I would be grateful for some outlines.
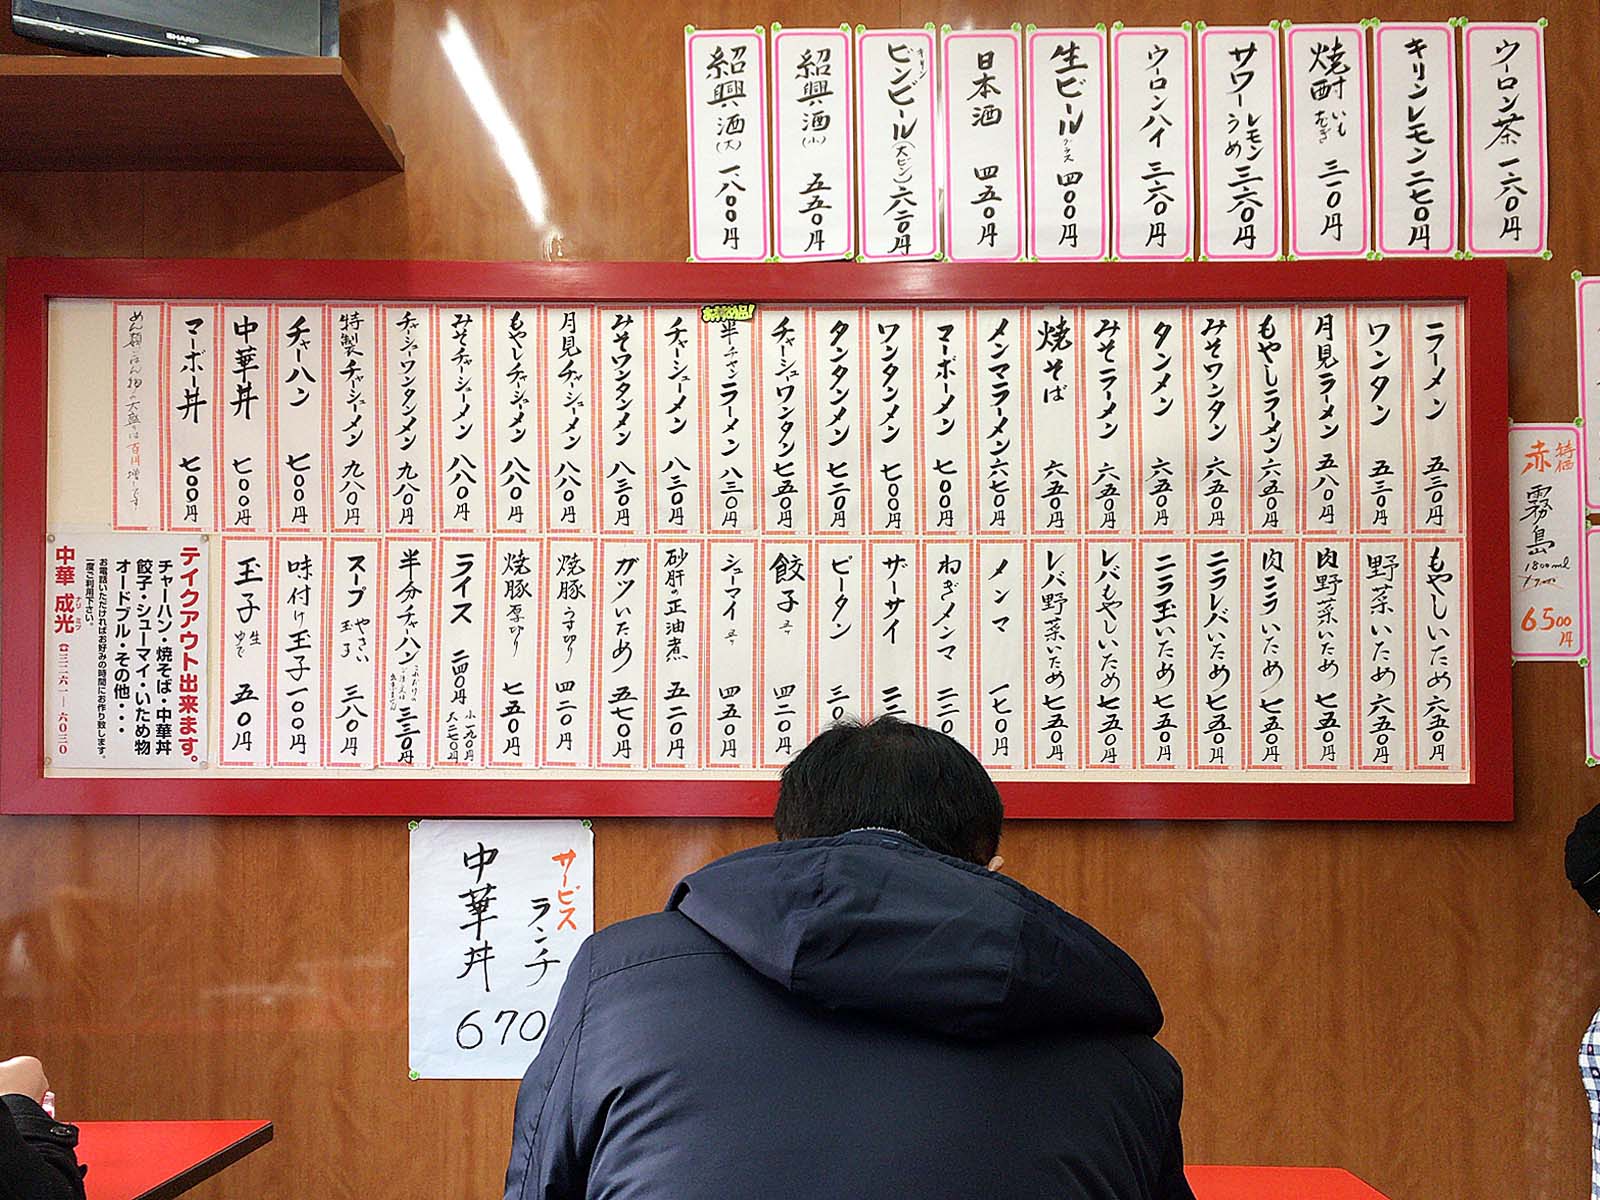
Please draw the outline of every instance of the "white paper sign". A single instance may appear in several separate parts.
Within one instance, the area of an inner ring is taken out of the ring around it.
[[[1411,765],[1418,771],[1451,771],[1461,769],[1468,732],[1468,717],[1464,701],[1468,663],[1462,638],[1465,619],[1464,547],[1459,540],[1413,542],[1414,572],[1412,583],[1415,608],[1412,685],[1415,709]]]
[[[1600,419],[1600,277],[1578,277],[1575,281],[1575,304],[1577,328],[1577,357],[1579,409],[1586,431],[1594,427],[1593,422]],[[1591,510],[1600,504],[1600,436],[1592,437],[1585,436],[1586,478],[1586,498]]]
[[[1140,578],[1143,601],[1141,617],[1144,633],[1140,722],[1143,766],[1157,768],[1188,767],[1191,741],[1188,726],[1191,707],[1189,692],[1189,646],[1192,636],[1189,626],[1187,545],[1180,541],[1152,538],[1139,546]]]
[[[1256,533],[1273,535],[1296,531],[1300,492],[1297,480],[1298,423],[1292,400],[1294,365],[1292,314],[1288,309],[1247,309],[1246,313],[1246,381],[1248,394],[1251,529]]]
[[[1021,547],[979,542],[975,585],[979,590],[978,634],[979,650],[979,743],[974,752],[990,770],[1025,766],[1029,715],[1027,706],[1028,668],[1025,628],[1027,558]]]
[[[1134,659],[1132,642],[1139,616],[1132,611],[1134,584],[1134,545],[1127,541],[1085,542],[1081,592],[1085,609],[1086,645],[1090,652],[1086,690],[1087,767],[1105,769],[1126,766],[1133,755],[1133,731],[1139,719],[1134,710]]]
[[[1381,254],[1399,256],[1451,256],[1458,248],[1458,173],[1454,31],[1445,23],[1384,23],[1375,28],[1373,44],[1376,106],[1377,248]]]
[[[809,528],[806,403],[809,375],[809,321],[805,310],[764,308],[757,314],[758,354],[760,365],[760,421],[763,431],[761,497],[762,526],[765,533],[803,533]]]
[[[1282,226],[1278,38],[1276,28],[1203,27],[1197,36],[1199,88],[1201,255],[1216,260],[1256,260],[1277,258],[1283,250]]]
[[[330,543],[329,630],[325,764],[332,767],[371,768],[375,757],[379,696],[376,671],[379,643],[378,602],[383,582],[380,572],[380,542],[339,539]]]
[[[923,546],[924,589],[928,626],[924,636],[925,658],[926,724],[956,739],[970,749],[978,746],[971,680],[973,669],[975,598],[973,543],[965,542],[928,542]]]
[[[967,315],[964,310],[921,310],[923,361],[922,365],[924,494],[924,529],[937,534],[969,532],[972,485],[968,463],[969,421],[967,386],[970,354]]]
[[[1583,655],[1589,584],[1583,569],[1583,474],[1578,460],[1579,430],[1571,424],[1515,424],[1510,428],[1512,620],[1513,658],[1575,661]]]
[[[655,309],[651,315],[653,379],[654,505],[656,530],[667,534],[700,530],[700,412],[701,408],[699,335],[700,315],[696,309]]]
[[[491,429],[486,408],[484,375],[489,350],[486,311],[481,308],[446,308],[438,312],[439,394],[439,463],[437,512],[439,529],[446,532],[484,533],[488,520]]]
[[[943,120],[946,149],[945,239],[947,256],[954,261],[1011,262],[1023,257],[1022,55],[1019,31],[946,31],[942,35]]]
[[[1306,767],[1317,769],[1346,769],[1350,766],[1358,715],[1354,707],[1352,650],[1354,639],[1354,590],[1350,576],[1355,566],[1351,544],[1344,540],[1308,540],[1302,544],[1299,608],[1304,636],[1300,702],[1300,760]]]
[[[435,544],[430,540],[409,541],[389,540],[384,543],[383,654],[379,678],[383,718],[382,764],[391,767],[426,767],[430,760],[428,729],[432,680],[431,648],[434,644],[437,579]]]
[[[855,104],[851,38],[846,29],[786,29],[773,24],[772,43],[776,254],[782,260],[837,259],[853,257],[855,224],[853,176],[852,111]]]
[[[330,379],[325,385],[331,400],[328,425],[333,444],[330,527],[337,532],[369,533],[379,528],[380,478],[377,467],[378,441],[380,437],[377,380],[380,365],[375,355],[379,312],[373,308],[333,309],[330,315]]]
[[[1243,607],[1244,550],[1242,542],[1215,540],[1197,548],[1195,585],[1192,600],[1195,665],[1196,744],[1196,768],[1216,770],[1237,768],[1243,755],[1245,732],[1242,708],[1245,683],[1244,672],[1234,669],[1243,657],[1245,614]]]
[[[268,411],[274,386],[267,370],[270,340],[268,309],[264,306],[222,308],[222,359],[219,367],[223,376],[221,403],[222,437],[222,527],[246,532],[269,531],[269,497],[273,481],[268,446]]]
[[[1387,534],[1404,532],[1408,528],[1404,499],[1409,472],[1403,397],[1404,359],[1402,310],[1397,307],[1363,307],[1355,309],[1357,432],[1360,479],[1357,518],[1362,531]]]
[[[1133,311],[1129,309],[1087,309],[1083,317],[1086,393],[1083,399],[1085,428],[1082,486],[1087,500],[1085,532],[1129,532],[1133,527],[1133,507],[1138,482],[1134,474],[1132,430],[1134,421],[1132,367]]]
[[[755,448],[757,436],[754,397],[754,322],[727,320],[703,325],[703,352],[708,366],[707,455],[709,464],[706,528],[723,533],[756,528],[755,479]]]
[[[537,707],[538,649],[537,638],[541,608],[542,540],[531,538],[509,538],[495,541],[491,554],[491,603],[493,618],[489,714],[491,724],[486,760],[495,766],[530,766],[538,763]]]
[[[1247,680],[1248,761],[1253,767],[1279,769],[1297,766],[1294,731],[1298,721],[1294,704],[1298,695],[1297,644],[1303,628],[1302,614],[1296,611],[1294,576],[1297,556],[1294,542],[1253,540],[1248,547],[1247,582],[1249,622],[1249,674]]]
[[[1026,399],[1022,363],[1022,346],[1029,335],[1021,309],[978,309],[976,327],[978,366],[974,416],[979,475],[978,529],[988,535],[1018,534],[1024,529],[1023,415]]]
[[[1357,566],[1359,668],[1356,684],[1360,698],[1359,766],[1365,770],[1396,770],[1406,766],[1403,733],[1407,719],[1408,675],[1405,669],[1408,579],[1405,567],[1405,545],[1399,541],[1362,541],[1357,544]]]
[[[409,857],[409,1063],[413,1078],[520,1079],[539,1050],[572,959],[594,925],[593,834],[582,821],[423,820],[412,827]]]
[[[276,352],[273,394],[276,447],[270,458],[276,487],[276,527],[283,532],[321,531],[327,523],[324,516],[324,488],[329,476],[323,450],[332,442],[324,430],[324,312],[319,306],[280,307],[274,314]]]
[[[1302,308],[1299,323],[1302,384],[1300,423],[1302,434],[1300,473],[1302,484],[1300,528],[1308,532],[1349,532],[1351,525],[1351,467],[1354,438],[1352,426],[1353,367],[1350,358],[1349,309],[1343,308]],[[1453,500],[1457,469],[1454,440],[1457,405],[1431,393],[1419,399],[1417,425],[1427,428],[1443,427],[1417,455],[1436,470],[1418,472],[1434,482],[1430,498],[1437,497],[1435,528],[1444,529],[1445,498]],[[1419,357],[1418,373],[1424,375],[1428,349],[1443,350],[1443,337],[1433,338],[1430,326],[1418,317],[1417,339],[1424,351]],[[1451,373],[1440,367],[1436,376],[1425,373],[1422,383],[1433,383],[1435,393],[1447,391]],[[1444,310],[1435,324],[1442,330],[1452,310]],[[1433,450],[1438,457],[1423,454]]]
[[[1142,459],[1139,474],[1136,505],[1141,532],[1166,534],[1189,531],[1188,509],[1189,485],[1188,460],[1192,445],[1189,412],[1183,394],[1185,365],[1188,361],[1186,325],[1183,310],[1139,308],[1134,318],[1138,368],[1135,384]]]
[[[1034,766],[1073,769],[1080,765],[1078,689],[1079,677],[1078,628],[1082,600],[1078,580],[1079,543],[1072,541],[1040,541],[1034,543],[1033,585],[1029,597],[1034,606],[1033,718],[1030,757]]]
[[[1410,434],[1414,469],[1411,520],[1412,530],[1428,533],[1460,533],[1464,524],[1462,486],[1465,451],[1465,348],[1463,342],[1464,312],[1459,305],[1426,306],[1417,304],[1406,311],[1409,329]]]
[[[916,513],[913,501],[918,481],[915,436],[916,413],[913,393],[915,312],[908,310],[872,310],[867,313],[868,368],[867,373],[868,421],[871,431],[869,458],[871,464],[870,493],[870,517],[872,532],[898,535],[915,528]]]
[[[754,605],[758,576],[754,542],[742,539],[717,541],[706,549],[706,672],[704,677],[708,694],[710,725],[705,745],[707,761],[712,765],[749,766],[755,761],[757,686],[755,675],[756,612]]]
[[[274,739],[273,766],[313,767],[321,763],[323,746],[322,695],[321,677],[329,640],[323,614],[327,584],[325,544],[322,540],[284,539],[277,541],[273,570],[275,632],[269,666]]]
[[[493,309],[492,372],[490,386],[494,448],[492,497],[496,529],[520,532],[539,527],[539,489],[544,478],[537,413],[537,396],[542,374],[541,353],[544,345],[538,333],[539,312],[531,307],[504,307]]]
[[[1353,25],[1292,25],[1285,34],[1288,142],[1288,250],[1300,258],[1361,258],[1372,248],[1369,193],[1368,100],[1366,41],[1362,27]]]
[[[646,364],[646,315],[643,309],[602,309],[599,313],[600,355],[600,383],[597,421],[600,434],[602,528],[609,532],[639,532],[645,530],[650,489],[646,458],[648,394]]]
[[[867,648],[867,663],[870,682],[869,714],[873,717],[887,715],[910,721],[921,721],[917,682],[917,624],[912,615],[922,610],[916,573],[917,545],[910,543],[877,542],[869,545],[868,604],[871,617],[871,634]]]
[[[814,341],[815,350],[813,403],[816,430],[817,528],[830,533],[851,534],[863,531],[865,492],[862,480],[865,415],[863,403],[863,313],[854,309],[828,309],[815,312]]]
[[[659,603],[652,615],[654,625],[653,767],[693,767],[700,762],[701,628],[705,612],[702,603],[703,548],[699,542],[674,543],[663,540],[657,542],[654,575]]]
[[[165,523],[171,528],[214,529],[217,524],[217,439],[220,422],[220,399],[216,355],[218,310],[213,306],[174,306],[170,309],[166,351],[165,383],[162,390],[165,413],[164,457],[167,480]]]
[[[1027,39],[1027,98],[1030,255],[1041,261],[1100,260],[1109,256],[1111,247],[1107,53],[1106,33],[1096,29],[1030,30]]]
[[[650,546],[645,543],[608,541],[601,544],[598,679],[597,764],[605,768],[641,767],[648,752],[645,709],[647,629],[652,618],[653,601],[646,590],[650,563]]]
[[[161,374],[157,353],[162,341],[163,306],[159,304],[114,304],[113,325],[115,339],[113,419],[116,435],[113,441],[113,506],[115,526],[120,529],[147,529],[156,521],[160,504],[158,451],[159,407],[157,384]]]
[[[45,545],[48,584],[44,618],[46,764],[53,767],[170,768],[202,766],[206,758],[209,565],[208,539],[188,534],[140,533],[55,533]]]
[[[767,100],[764,33],[760,30],[689,31],[684,38],[688,132],[690,255],[695,260],[761,262],[769,256],[767,180]]]
[[[932,29],[866,30],[859,28],[856,33],[858,177],[861,217],[861,258],[871,261],[931,259],[939,253],[935,159],[935,47]]]
[[[433,531],[433,486],[437,464],[431,381],[433,370],[433,322],[431,312],[420,306],[383,308],[385,421],[386,426],[384,492],[389,533],[424,533]]]
[[[1190,314],[1195,418],[1195,528],[1212,533],[1236,533],[1241,531],[1241,498],[1247,481],[1243,479],[1244,439],[1239,368],[1242,332],[1239,309],[1197,309]],[[1237,584],[1238,571],[1234,569],[1228,577]],[[1231,618],[1237,620],[1236,607]]]
[[[453,538],[438,541],[440,579],[434,710],[435,732],[434,762],[443,766],[479,766],[483,756],[485,659],[487,648],[488,624],[485,613],[487,548],[481,540]]]
[[[1465,91],[1466,249],[1475,255],[1540,256],[1548,247],[1547,125],[1543,27],[1538,22],[1488,23],[1467,24],[1463,33],[1463,84]]]
[[[588,767],[591,762],[592,709],[595,686],[593,675],[596,589],[596,544],[592,539],[550,540],[546,543],[547,613],[545,621],[545,693],[541,700],[543,708],[545,766]]]
[[[219,750],[216,762],[224,766],[260,767],[266,764],[268,751],[269,657],[273,596],[269,581],[274,554],[270,539],[230,537],[223,539],[224,600],[222,606],[220,635],[222,643],[219,673],[221,719],[218,723]]]
[[[818,563],[813,591],[817,627],[815,712],[812,727],[819,728],[847,719],[858,719],[869,710],[864,673],[864,643],[867,639],[866,576],[872,569],[859,542],[841,539],[816,542]],[[970,670],[962,679],[970,680]]]
[[[593,425],[594,391],[594,310],[590,308],[551,308],[544,313],[545,332],[544,441],[547,449],[545,493],[547,498],[546,529],[589,532],[596,528],[598,496]]]
[[[1032,309],[1029,314],[1029,422],[1033,470],[1029,481],[1035,501],[1032,526],[1034,533],[1067,534],[1079,532],[1080,481],[1078,445],[1081,419],[1079,367],[1083,359],[1083,335],[1080,310],[1048,307]]]
[[[762,672],[764,685],[761,696],[763,720],[760,755],[763,766],[781,768],[810,738],[812,730],[809,690],[811,630],[809,624],[808,588],[815,574],[810,542],[767,542],[763,554]]]
[[[1590,527],[1586,534],[1587,568],[1589,601],[1586,615],[1589,652],[1584,667],[1586,730],[1586,759],[1589,766],[1600,765],[1600,687],[1597,687],[1596,675],[1600,668],[1594,657],[1594,649],[1600,646],[1600,605],[1593,603],[1597,585],[1596,574],[1600,569],[1600,527]]]
[[[1191,146],[1192,128],[1190,33],[1184,28],[1118,29],[1111,33],[1112,87],[1112,143],[1116,150],[1113,184],[1116,258],[1127,260],[1182,260],[1193,255],[1194,193]]]

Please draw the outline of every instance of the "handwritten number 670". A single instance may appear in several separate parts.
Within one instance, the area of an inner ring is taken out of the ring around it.
[[[519,1014],[518,1010],[500,1010],[493,1019],[493,1023],[502,1025],[499,1044],[505,1046],[514,1027],[518,1037],[525,1042],[536,1042],[543,1034],[547,1025],[547,1015],[538,1009]],[[456,1037],[458,1047],[469,1051],[479,1048],[485,1041],[484,1029],[475,1020],[482,1010],[475,1009],[468,1013],[457,1026]]]

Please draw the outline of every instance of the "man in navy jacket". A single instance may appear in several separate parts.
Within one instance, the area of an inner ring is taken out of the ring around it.
[[[719,859],[681,881],[664,911],[597,931],[575,957],[542,1047],[519,1089],[505,1200],[691,1197],[749,1200],[1004,1197],[1062,1200],[1189,1200],[1179,1133],[1181,1072],[1153,1038],[1163,1022],[1157,998],[1134,961],[1095,929],[995,870],[1002,811],[999,793],[977,760],[953,738],[885,717],[869,724],[836,726],[819,735],[784,771],[776,814],[778,842]]]

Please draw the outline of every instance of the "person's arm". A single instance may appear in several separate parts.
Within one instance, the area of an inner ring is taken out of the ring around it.
[[[51,1118],[39,1104],[48,1086],[38,1059],[16,1058],[0,1063],[0,1200],[85,1200],[82,1173],[76,1159],[77,1128]]]
[[[1156,1192],[1157,1200],[1196,1200],[1185,1174],[1180,1122],[1183,1094],[1182,1072],[1173,1061],[1175,1085],[1171,1091],[1168,1103],[1171,1131],[1166,1160],[1162,1177]]]
[[[512,1148],[507,1171],[504,1200],[585,1200],[591,1147],[580,1147],[575,1131],[574,1088],[589,983],[591,954],[587,940],[573,959],[539,1051],[522,1080],[516,1104]]]

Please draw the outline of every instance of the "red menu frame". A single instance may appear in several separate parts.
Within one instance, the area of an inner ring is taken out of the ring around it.
[[[17,259],[7,263],[4,472],[0,480],[0,557],[4,573],[0,671],[0,813],[394,815],[770,816],[777,789],[771,781],[648,779],[366,778],[45,778],[44,773],[43,640],[39,632],[45,594],[47,307],[52,298],[469,302],[707,303],[725,301],[918,305],[1063,302],[1078,304],[1260,304],[1301,302],[1463,302],[1466,310],[1467,438],[1470,629],[1467,658],[1474,733],[1469,782],[1459,784],[1210,782],[1000,782],[1008,816],[1022,818],[1509,820],[1513,812],[1508,495],[1506,274],[1503,263],[1476,261],[1124,264],[833,264],[509,263],[382,261]]]

